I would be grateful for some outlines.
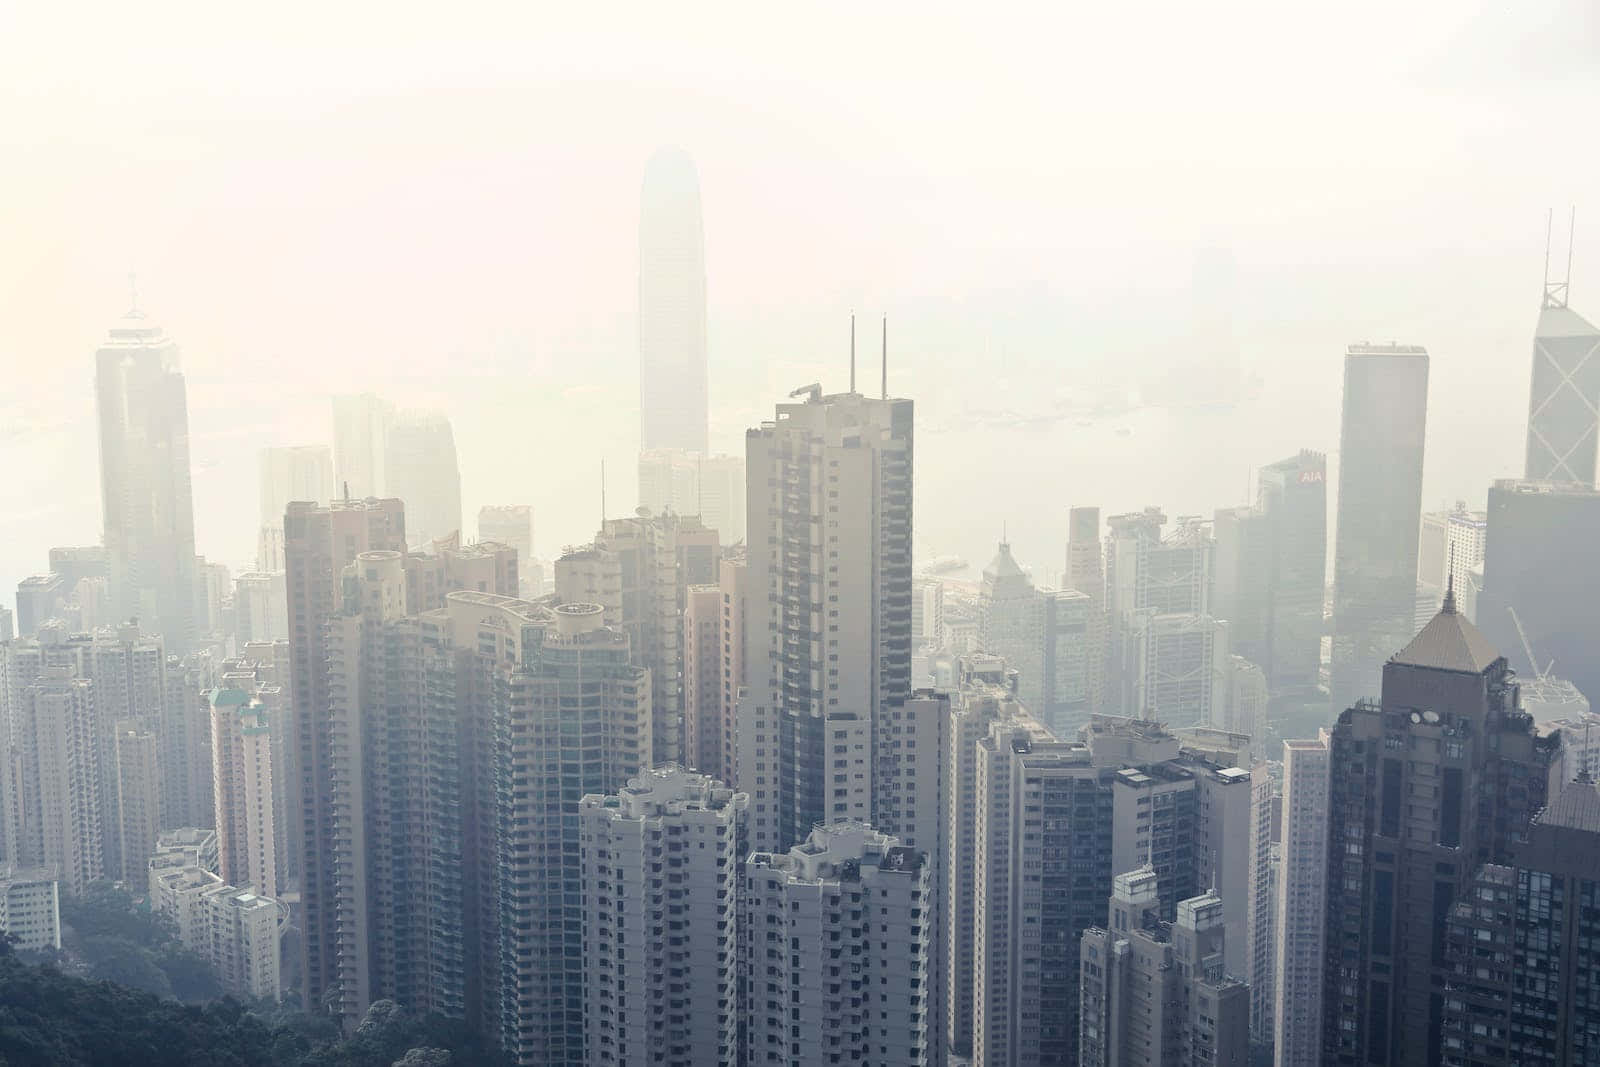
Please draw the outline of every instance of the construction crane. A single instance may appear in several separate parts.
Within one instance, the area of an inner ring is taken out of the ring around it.
[[[1512,619],[1528,660],[1537,680],[1542,682],[1547,679],[1554,665],[1554,659],[1541,671],[1532,649],[1531,644],[1523,626],[1514,608],[1508,604],[1507,609]]]

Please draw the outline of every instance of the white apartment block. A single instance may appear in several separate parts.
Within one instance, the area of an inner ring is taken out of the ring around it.
[[[61,949],[61,944],[58,883],[53,870],[43,868],[19,869],[8,865],[0,867],[0,932],[15,939],[15,947],[26,950]]]
[[[222,877],[231,884],[250,887],[267,897],[277,897],[280,866],[278,816],[273,759],[273,740],[268,701],[232,685],[212,690],[209,696],[212,718],[212,740],[216,829]],[[269,701],[280,693],[277,687],[266,687]]]
[[[1251,993],[1251,1039],[1261,1045],[1272,1041],[1274,953],[1275,949],[1274,926],[1276,905],[1275,878],[1276,869],[1273,857],[1273,815],[1277,784],[1268,766],[1264,762],[1251,769],[1251,812],[1248,867],[1249,897],[1248,901],[1249,917],[1246,933],[1247,971],[1241,976],[1249,982]]]
[[[139,884],[146,870],[146,862],[155,845],[160,828],[160,782],[157,735],[150,731],[137,728],[131,723],[121,722],[116,730],[115,783],[118,805],[119,870],[114,873],[117,878],[130,884]]]
[[[281,935],[288,922],[289,907],[272,898],[232,886],[192,860],[204,857],[209,843],[201,833],[193,844],[179,834],[163,834],[149,865],[149,901],[152,909],[172,917],[181,942],[213,964],[225,989],[237,995],[277,1000],[281,993]]]
[[[972,1042],[973,962],[980,858],[976,850],[978,807],[976,764],[980,754],[977,743],[988,735],[991,723],[1002,722],[1020,728],[1040,742],[1054,740],[1047,730],[1031,718],[1006,685],[1006,662],[994,657],[966,656],[959,665],[961,680],[950,696],[941,808],[944,821],[939,864],[943,970],[941,1000],[944,1005],[944,1043],[951,1055],[971,1055]]]
[[[707,776],[668,763],[635,776],[618,795],[585,795],[579,807],[583,913],[584,999],[587,1063],[612,1065],[669,1064],[678,1067],[735,1067],[739,1059],[738,882],[747,798]]]
[[[15,864],[53,869],[69,893],[80,893],[87,884],[105,876],[102,801],[105,785],[96,728],[98,720],[94,682],[74,676],[71,666],[45,666],[19,692],[15,683],[9,709],[11,750],[5,777],[6,839],[9,860]]]
[[[732,779],[731,759],[725,763],[721,713],[723,684],[722,592],[719,585],[705,584],[688,586],[682,620],[682,672],[684,748],[682,763],[718,779]]]
[[[1327,918],[1327,866],[1330,756],[1329,733],[1323,729],[1316,740],[1285,740],[1280,869],[1275,922],[1276,956],[1274,971],[1273,1042],[1276,1067],[1290,1067],[1319,1062],[1322,1051],[1325,923]]]
[[[818,828],[786,854],[755,851],[745,863],[741,946],[747,993],[746,1061],[751,1065],[783,1064],[795,1067],[869,1062],[877,1067],[921,1067],[942,1062],[939,1029],[932,1015],[935,998],[933,872],[924,855],[860,823],[838,823]]]

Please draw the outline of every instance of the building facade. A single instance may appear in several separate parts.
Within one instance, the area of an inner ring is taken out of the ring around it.
[[[1334,561],[1334,601],[1331,690],[1334,709],[1348,708],[1358,699],[1375,697],[1380,687],[1382,664],[1411,637],[1417,567],[1429,362],[1427,351],[1419,346],[1351,345],[1346,354],[1340,450],[1337,532]]]
[[[867,398],[857,393],[825,395],[816,387],[803,401],[777,405],[777,419],[747,433],[749,545],[746,571],[744,700],[739,712],[738,788],[750,796],[752,845],[774,853],[804,840],[814,825],[844,818],[872,820],[874,791],[892,781],[894,723],[887,712],[911,695],[911,562],[913,408],[911,400]]]
[[[117,323],[96,354],[104,544],[107,550],[113,618],[137,618],[146,631],[160,636],[170,654],[185,655],[200,635],[195,618],[196,585],[194,528],[185,379],[179,366],[177,346],[135,309]]]
[[[585,795],[579,809],[583,895],[584,1011],[589,1064],[671,1064],[680,1067],[734,1067],[741,1062],[739,1040],[745,998],[738,971],[742,953],[738,906],[746,798],[707,776],[668,763],[634,777],[618,795]]]
[[[935,982],[935,918],[929,909],[935,886],[929,858],[860,823],[837,823],[819,827],[785,854],[755,851],[744,864],[742,964],[747,994],[746,1063],[800,1065],[864,1062],[896,1067],[942,1063],[941,1038],[931,1007]]]
[[[1554,290],[1548,285],[1536,326],[1533,350],[1525,469],[1524,478],[1591,487],[1596,485],[1596,454],[1600,415],[1595,402],[1600,393],[1600,364],[1591,359],[1600,347],[1600,331],[1568,307],[1564,282]]]
[[[1213,891],[1176,903],[1176,921],[1162,921],[1158,876],[1146,866],[1114,878],[1107,923],[1084,931],[1080,944],[1081,1031],[1078,1063],[1086,1067],[1182,1064],[1244,1065],[1249,1063],[1249,986],[1226,972],[1224,960],[1228,930],[1221,901]]]
[[[1448,591],[1442,611],[1385,665],[1382,703],[1360,702],[1341,714],[1330,738],[1322,1062],[1330,1064],[1438,1063],[1441,1055],[1441,985],[1447,976],[1440,943],[1453,903],[1464,898],[1478,863],[1505,863],[1534,812],[1543,806],[1556,743],[1537,734],[1530,717],[1520,709],[1518,690],[1505,660],[1476,628],[1456,612]]]

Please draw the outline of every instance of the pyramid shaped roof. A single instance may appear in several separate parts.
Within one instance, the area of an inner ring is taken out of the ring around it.
[[[1442,609],[1406,646],[1391,658],[1392,663],[1458,672],[1481,674],[1501,656],[1494,646],[1466,617],[1456,613],[1453,591],[1447,592]]]

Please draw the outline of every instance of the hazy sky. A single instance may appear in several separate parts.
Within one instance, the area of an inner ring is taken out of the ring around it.
[[[1247,470],[1301,446],[1336,450],[1341,354],[1347,341],[1403,339],[1434,353],[1425,503],[1482,496],[1489,477],[1518,474],[1547,206],[1579,203],[1573,306],[1600,318],[1600,19],[1591,0],[1488,5],[1357,2],[1307,9],[1283,3],[982,5],[280,5],[243,12],[210,4],[0,5],[0,305],[5,312],[0,401],[0,589],[43,567],[50,543],[92,543],[100,534],[90,357],[138,271],[141,303],[180,343],[189,380],[199,549],[232,564],[253,554],[258,447],[327,439],[327,393],[361,387],[442,408],[455,420],[469,527],[481,502],[533,502],[541,552],[588,537],[598,513],[598,458],[613,471],[613,501],[631,498],[637,431],[635,304],[639,180],[644,159],[661,143],[681,144],[699,163],[706,225],[713,446],[726,449],[785,392],[814,379],[843,388],[847,312],[891,316],[891,384],[931,427],[972,401],[1016,410],[1119,374],[1148,380],[1180,354],[1192,322],[1190,275],[1198,251],[1224,247],[1238,264],[1233,322],[1243,362],[1267,383],[1259,398],[1211,424],[1137,423],[1129,436],[925,434],[919,442],[918,527],[923,550],[983,555],[1007,514],[1019,555],[1054,573],[1070,501],[1199,511],[1243,496]]]

